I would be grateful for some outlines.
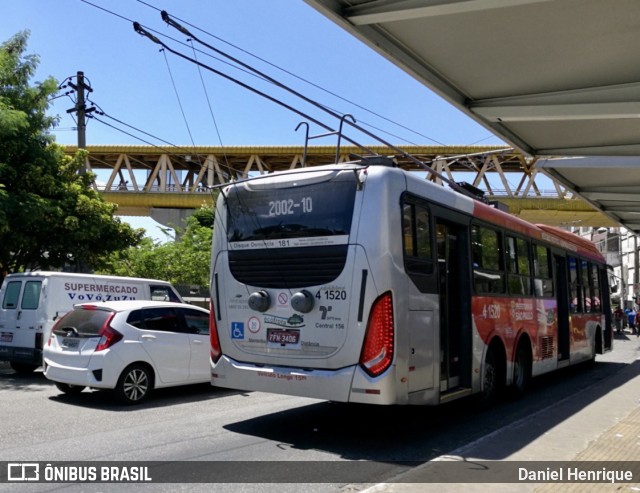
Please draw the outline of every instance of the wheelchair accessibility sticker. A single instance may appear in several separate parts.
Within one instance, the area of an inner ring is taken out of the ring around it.
[[[245,333],[244,323],[242,322],[232,322],[231,325],[231,338],[234,339],[243,339],[245,338],[244,331]]]

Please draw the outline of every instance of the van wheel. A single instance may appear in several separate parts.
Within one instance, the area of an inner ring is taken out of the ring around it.
[[[66,394],[73,395],[81,393],[85,388],[85,386],[72,385],[63,383],[55,382],[55,386],[62,392]]]
[[[38,367],[38,365],[31,364],[27,363],[17,362],[11,361],[10,364],[11,368],[18,373],[23,374],[29,374],[34,372]]]
[[[115,388],[115,392],[120,401],[126,404],[138,404],[148,397],[151,392],[153,383],[153,378],[151,372],[147,366],[140,364],[133,364],[126,368],[121,375]]]

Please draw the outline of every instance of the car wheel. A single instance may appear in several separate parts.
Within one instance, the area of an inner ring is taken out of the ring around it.
[[[18,373],[25,374],[33,373],[38,367],[38,365],[31,364],[27,363],[15,362],[11,361],[10,364],[11,368]]]
[[[63,383],[55,382],[55,386],[63,393],[72,395],[81,393],[85,388],[85,386],[72,385]]]
[[[134,364],[126,368],[121,375],[116,386],[115,391],[118,398],[125,404],[136,404],[141,402],[148,397],[152,389],[153,381],[151,372],[147,366],[139,364]]]

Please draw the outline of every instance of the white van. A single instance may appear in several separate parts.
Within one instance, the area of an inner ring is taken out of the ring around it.
[[[6,277],[0,289],[0,361],[9,361],[13,369],[19,372],[30,372],[42,365],[42,350],[56,321],[76,304],[80,303],[125,300],[150,300],[184,302],[170,282],[151,279],[56,272],[35,271],[26,273],[11,274]]]

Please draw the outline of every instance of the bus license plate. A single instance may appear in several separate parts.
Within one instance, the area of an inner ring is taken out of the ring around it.
[[[3,332],[1,333],[0,334],[0,342],[12,342],[13,338],[13,333],[7,332]]]
[[[300,333],[300,329],[267,329],[267,341],[271,343],[283,345],[296,345],[299,343]]]
[[[79,346],[79,341],[78,339],[68,338],[63,338],[62,341],[62,345],[64,348],[71,349],[77,349]]]

